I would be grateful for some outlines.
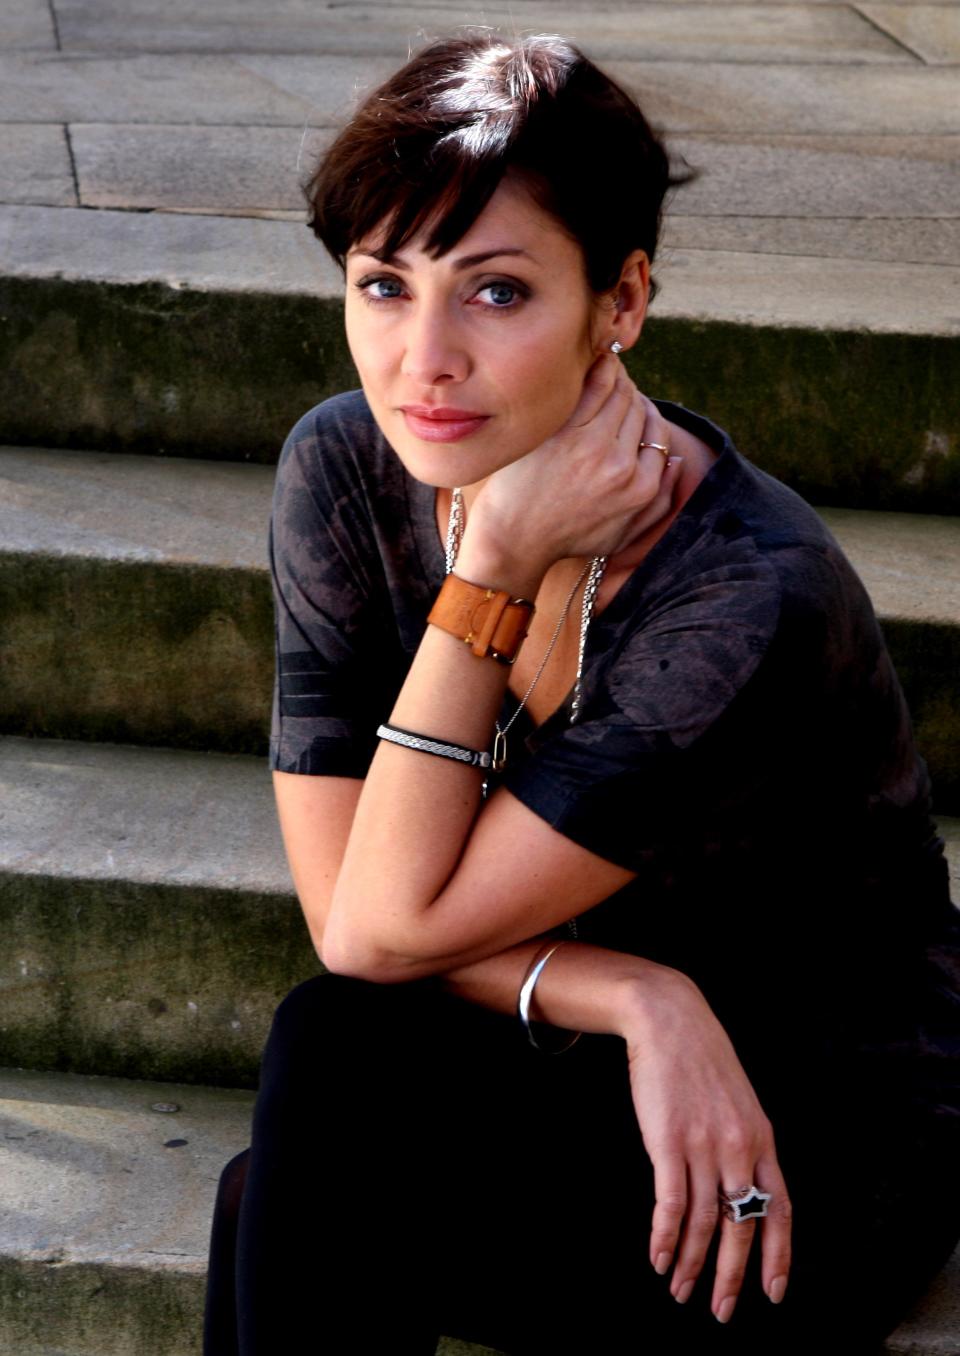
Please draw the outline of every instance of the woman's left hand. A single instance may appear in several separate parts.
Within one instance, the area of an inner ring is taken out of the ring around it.
[[[692,979],[667,967],[659,967],[648,976],[634,999],[634,1009],[624,1024],[632,1096],[643,1141],[653,1168],[656,1200],[650,1238],[650,1261],[661,1275],[673,1265],[670,1293],[683,1304],[702,1271],[712,1239],[719,1227],[720,1237],[710,1308],[721,1323],[729,1320],[738,1299],[755,1235],[760,1234],[763,1290],[775,1304],[782,1298],[789,1274],[791,1253],[791,1203],[777,1157],[773,1130],[727,1034]],[[735,1222],[721,1214],[719,1192],[739,1192],[750,1185],[771,1196],[766,1217]]]

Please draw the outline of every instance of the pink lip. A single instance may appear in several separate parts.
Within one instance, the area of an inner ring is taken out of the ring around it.
[[[481,418],[487,417],[478,412],[451,407],[434,407],[419,405],[408,405],[400,407],[404,412],[425,418],[450,421]]]
[[[456,441],[474,432],[484,424],[489,416],[443,407],[406,406],[401,408],[409,429],[422,440],[433,442],[449,442]]]

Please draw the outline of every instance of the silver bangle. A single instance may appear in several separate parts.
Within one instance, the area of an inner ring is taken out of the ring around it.
[[[388,724],[381,724],[377,730],[378,737],[408,748],[452,759],[471,766],[490,768],[492,761],[492,756],[489,752],[472,750],[462,746],[445,742],[404,730]]]
[[[520,989],[518,999],[518,1015],[526,1031],[531,1044],[541,1052],[553,1054],[560,1053],[570,1048],[580,1038],[581,1032],[573,1033],[571,1040],[553,1048],[549,1048],[538,1041],[533,1033],[529,1013],[530,1003],[535,986],[546,963],[560,946],[566,943],[562,940],[555,943],[545,954],[535,958],[528,970]],[[558,1031],[563,1029],[553,1028],[548,1024],[538,1023],[537,1025]]]

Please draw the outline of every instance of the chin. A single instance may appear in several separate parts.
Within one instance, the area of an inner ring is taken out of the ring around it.
[[[475,473],[474,468],[466,465],[463,459],[456,456],[453,445],[434,444],[428,449],[411,448],[406,445],[401,445],[387,437],[388,443],[409,474],[416,480],[429,486],[452,489],[456,486],[465,486],[483,478],[488,472]]]
[[[412,477],[422,483],[439,488],[464,487],[484,479],[505,464],[502,457],[486,456],[479,446],[468,447],[469,439],[446,442],[434,442],[422,441],[412,436],[402,418],[399,427],[391,419],[387,427],[377,420],[386,441]]]

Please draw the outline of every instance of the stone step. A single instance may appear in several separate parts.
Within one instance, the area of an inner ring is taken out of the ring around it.
[[[0,961],[0,1064],[250,1087],[255,1086],[262,1047],[278,1000],[301,980],[320,971],[292,885],[276,817],[270,773],[263,758],[117,745],[10,737],[0,740],[0,930],[6,941]]]
[[[0,962],[3,1017],[0,1023],[0,1064],[245,1087],[256,1086],[260,1054],[276,1004],[296,983],[320,971],[293,890],[275,814],[270,775],[262,758],[8,736],[0,744],[0,928],[6,942]],[[953,897],[960,903],[960,820],[939,819],[953,869]]]
[[[248,1144],[253,1094],[230,1089],[0,1069],[0,1350],[22,1356],[199,1356],[209,1232],[219,1174],[226,1162]],[[918,1308],[885,1343],[887,1356],[944,1356],[955,1350],[960,1288],[960,1254],[955,1254]],[[448,1338],[441,1340],[436,1356],[499,1356],[491,1349]]]
[[[273,468],[261,465],[51,449],[0,447],[0,608],[0,732],[262,754],[266,748],[273,677],[273,616],[266,562]],[[935,783],[938,808],[960,813],[960,532],[960,518],[825,508],[822,512],[861,573],[881,616]],[[69,656],[70,682],[63,682],[64,657]]]
[[[738,132],[732,143],[695,130],[687,150],[726,183],[732,162],[740,167],[744,218],[721,217],[715,238],[709,223],[718,204],[709,174],[691,189],[691,214],[674,214],[657,271],[661,286],[641,343],[627,361],[643,388],[703,410],[750,442],[749,455],[816,502],[960,514],[960,429],[954,392],[960,387],[959,268],[948,259],[951,238],[941,202],[953,128],[923,167],[914,145],[873,140],[873,162],[839,138],[813,138],[804,150],[780,132],[780,148]],[[270,462],[297,415],[328,394],[357,385],[343,332],[340,276],[301,221],[178,212],[89,210],[66,206],[4,205],[0,211],[0,439],[10,442]],[[896,150],[933,218],[893,224],[904,247],[895,258],[849,257],[878,237],[863,202],[895,171],[887,165]],[[812,200],[808,188],[827,174],[849,186],[835,210],[843,220],[802,222]],[[249,155],[258,136],[271,163],[282,128],[253,129],[228,156]],[[99,142],[112,166],[124,148],[122,129],[113,129]],[[145,165],[137,138],[160,136],[157,128],[129,133],[128,163]],[[771,201],[772,182],[794,186],[795,205]],[[291,126],[288,163],[294,166],[305,131]],[[214,159],[207,178],[225,184],[236,177]],[[76,139],[81,155],[93,152],[92,130]],[[848,233],[843,221],[854,220],[853,244],[837,245]]]

